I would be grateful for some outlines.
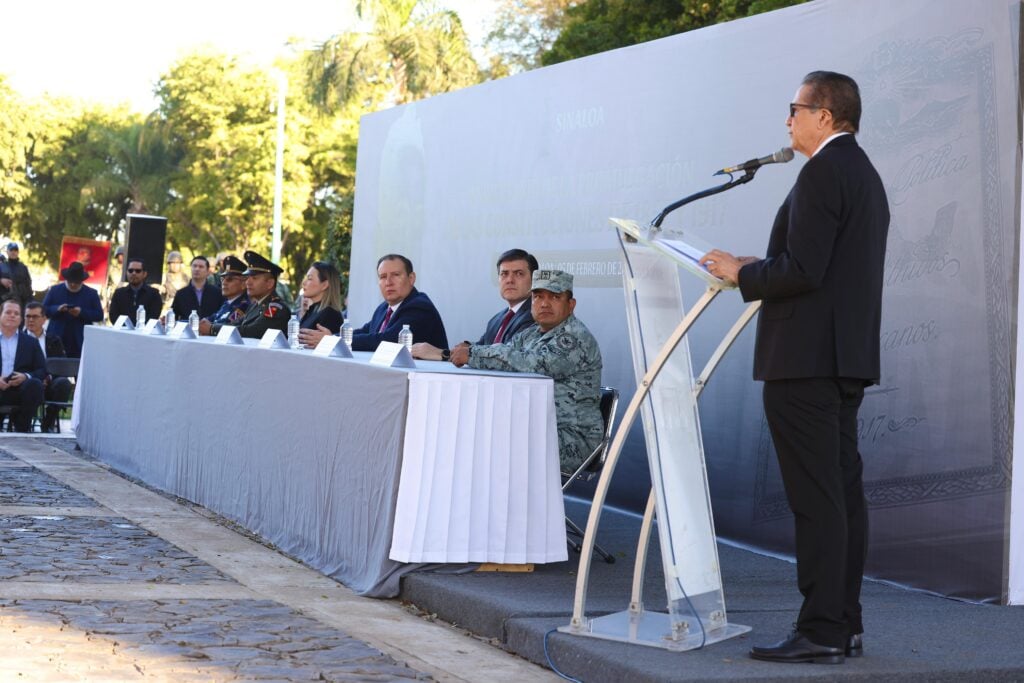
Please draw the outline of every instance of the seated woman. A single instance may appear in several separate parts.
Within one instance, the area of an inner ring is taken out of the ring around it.
[[[340,274],[336,267],[329,263],[318,261],[310,267],[302,284],[302,293],[304,300],[304,312],[300,321],[300,329],[315,329],[320,325],[330,330],[332,334],[337,334],[343,323],[341,308],[341,287]]]

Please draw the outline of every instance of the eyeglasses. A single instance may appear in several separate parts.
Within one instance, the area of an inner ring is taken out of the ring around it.
[[[817,110],[823,108],[818,105],[799,103],[790,103],[789,108],[789,114],[790,118],[795,117],[796,113],[799,108],[803,108],[811,110]]]
[[[141,269],[131,268],[128,268],[127,271],[129,273],[140,273],[145,272]]]
[[[43,316],[40,314],[27,314],[24,316],[25,320],[41,319]]]

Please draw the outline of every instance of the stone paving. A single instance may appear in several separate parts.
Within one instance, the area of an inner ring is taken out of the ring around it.
[[[237,583],[218,569],[34,467],[0,449],[0,625],[0,681],[111,681],[134,680],[198,681],[270,680],[285,681],[376,681],[429,680],[431,675],[410,667],[336,628]],[[215,592],[246,594],[250,598],[195,599],[196,586]],[[109,599],[98,584],[113,584],[119,599]],[[162,599],[145,599],[146,591],[159,586]],[[67,599],[44,599],[56,591],[72,595]],[[29,508],[38,514],[23,514]]]

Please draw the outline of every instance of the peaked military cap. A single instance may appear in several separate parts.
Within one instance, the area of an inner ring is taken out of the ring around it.
[[[283,268],[272,262],[268,259],[252,251],[246,251],[243,256],[249,267],[244,271],[243,275],[251,275],[263,273],[267,273],[271,274],[276,278],[283,272]]]
[[[536,270],[533,275],[532,290],[545,290],[557,294],[573,290],[573,275],[567,272],[560,270],[545,270]]]
[[[246,264],[240,259],[233,255],[227,255],[222,261],[222,274],[227,275],[243,275],[246,270]]]

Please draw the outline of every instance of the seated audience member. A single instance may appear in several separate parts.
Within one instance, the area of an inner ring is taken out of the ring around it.
[[[49,332],[59,337],[63,344],[68,357],[79,358],[82,350],[85,326],[102,320],[103,314],[98,293],[83,282],[88,278],[82,263],[76,261],[60,271],[65,281],[51,286],[44,298],[43,305],[49,321]]]
[[[320,325],[334,334],[338,334],[343,322],[341,311],[341,281],[340,274],[335,266],[329,263],[318,261],[310,267],[302,283],[302,293],[305,303],[305,310],[301,317],[300,324],[301,329],[315,329]]]
[[[268,329],[277,329],[286,333],[291,313],[287,305],[275,292],[278,277],[284,269],[251,250],[244,253],[248,267],[243,273],[246,277],[246,292],[251,302],[244,316],[235,326],[243,337],[260,339]],[[217,335],[224,324],[205,324],[200,320],[200,334]]]
[[[535,324],[531,313],[530,294],[532,283],[532,273],[538,269],[536,257],[521,249],[512,249],[502,254],[497,261],[499,292],[507,305],[491,318],[486,327],[484,333],[476,343],[482,345],[509,342],[518,332]],[[412,355],[416,358],[430,360],[449,360],[450,350],[440,349],[424,342],[418,342],[413,344]]]
[[[543,374],[553,378],[560,457],[563,471],[574,471],[602,440],[604,428],[600,407],[600,387],[602,360],[598,343],[586,326],[573,315],[576,302],[572,295],[573,275],[559,270],[538,270],[533,274],[532,293],[532,315],[537,324],[516,335],[509,343],[486,345],[459,344],[451,352],[451,361],[459,367],[466,365],[474,368]]]
[[[178,320],[187,320],[193,310],[197,311],[200,319],[210,317],[218,311],[223,303],[223,298],[220,288],[208,282],[209,272],[209,260],[204,256],[195,256],[191,262],[191,268],[192,278],[188,285],[178,290],[175,294],[171,308]]]
[[[212,325],[236,325],[243,319],[248,309],[250,301],[246,291],[245,263],[233,255],[227,255],[221,258],[220,288],[224,301],[219,310],[211,316],[200,321],[200,334],[209,334],[209,330]]]
[[[31,302],[25,307],[24,320],[25,332],[37,339],[45,359],[66,356],[65,351],[60,338],[52,334],[45,332],[44,327],[46,320],[44,308],[40,302]],[[43,379],[44,397],[46,401],[66,402],[70,396],[72,388],[71,382],[67,377],[53,376],[47,373]],[[60,408],[52,406],[47,406],[41,426],[42,432],[51,432],[57,423]]]
[[[161,314],[162,299],[156,288],[146,284],[147,271],[142,259],[133,258],[128,261],[126,270],[128,286],[115,290],[111,298],[108,314],[111,323],[115,322],[120,315],[126,315],[135,324],[137,308],[140,304],[145,307],[147,319],[159,318]]]
[[[17,407],[11,418],[15,429],[20,432],[30,432],[32,419],[43,402],[44,390],[42,381],[46,374],[45,358],[36,338],[19,330],[22,320],[20,304],[14,300],[6,300],[0,308],[0,405]]]
[[[398,336],[404,325],[408,324],[413,334],[414,341],[423,341],[440,348],[447,348],[447,338],[441,317],[428,296],[414,288],[416,277],[411,261],[406,257],[395,254],[387,254],[379,259],[377,270],[379,288],[384,300],[376,309],[370,321],[354,331],[352,349],[362,351],[375,351],[381,341],[398,342]],[[331,333],[327,328],[319,326],[314,330],[300,330],[300,340],[306,347],[315,347],[322,337]]]
[[[182,271],[183,259],[181,253],[177,251],[170,251],[167,257],[167,264],[168,268],[163,282],[160,288],[163,294],[163,308],[171,308],[177,291],[187,286],[189,281],[189,276]]]

